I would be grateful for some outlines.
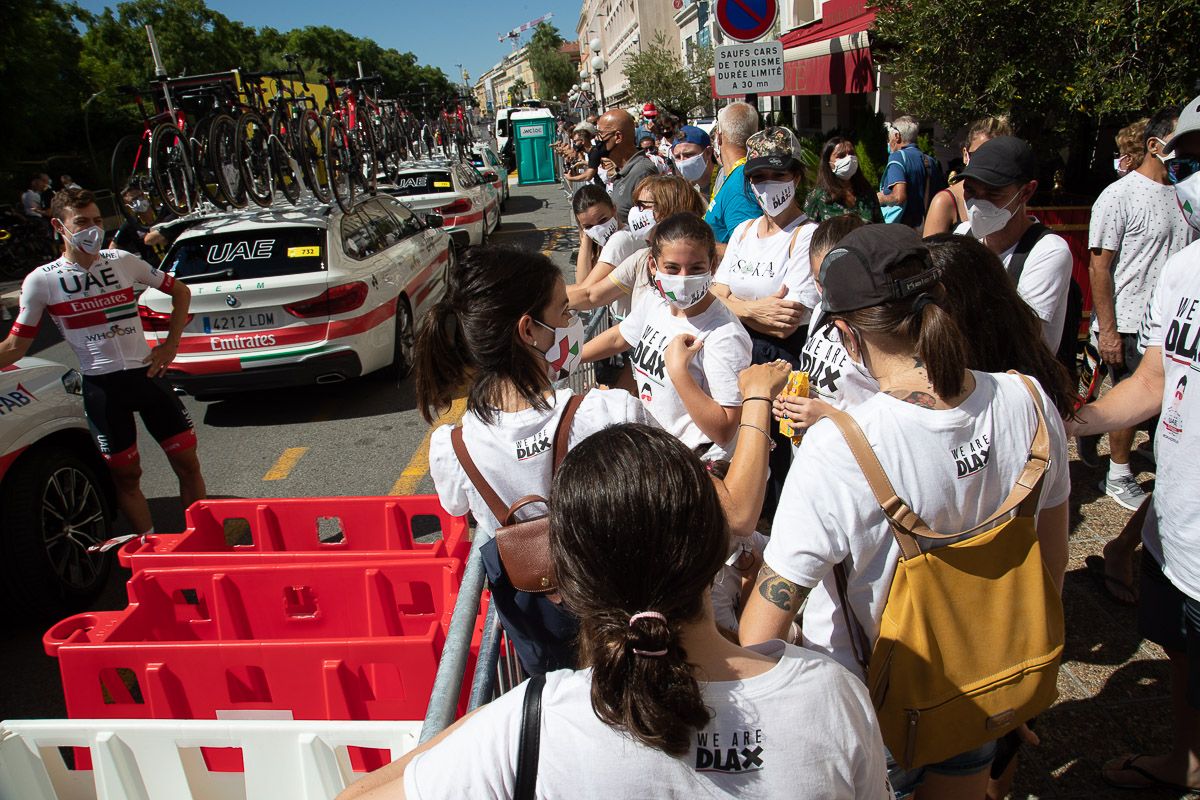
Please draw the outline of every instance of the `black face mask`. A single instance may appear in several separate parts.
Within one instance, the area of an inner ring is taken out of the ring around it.
[[[597,144],[593,149],[599,152],[599,156],[602,158],[608,155],[608,148],[606,140],[601,139],[597,139]]]

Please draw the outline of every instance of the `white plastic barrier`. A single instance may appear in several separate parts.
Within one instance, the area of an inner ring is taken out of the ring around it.
[[[422,721],[126,720],[19,720],[0,723],[0,800],[159,800],[191,797],[195,800],[276,800],[328,800],[361,775],[352,771],[347,746],[390,750],[392,761],[416,747]],[[241,748],[245,771],[241,773],[208,772],[200,747]],[[59,747],[90,747],[93,770],[69,770],[58,751]]]

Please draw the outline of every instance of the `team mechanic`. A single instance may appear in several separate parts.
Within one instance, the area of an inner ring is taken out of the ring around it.
[[[0,369],[14,363],[28,351],[42,320],[43,310],[48,312],[79,359],[83,376],[84,409],[92,434],[111,471],[117,491],[119,506],[138,533],[153,533],[153,519],[139,483],[142,471],[136,443],[135,410],[163,449],[179,481],[181,498],[186,508],[207,495],[198,459],[194,427],[182,403],[162,377],[177,352],[190,302],[189,287],[124,250],[102,250],[103,220],[91,191],[68,188],[55,195],[51,205],[51,224],[64,240],[66,255],[29,273],[21,287],[19,315],[8,337],[0,345]],[[172,308],[167,340],[151,350],[145,340],[136,305],[134,283],[150,286],[172,295]]]

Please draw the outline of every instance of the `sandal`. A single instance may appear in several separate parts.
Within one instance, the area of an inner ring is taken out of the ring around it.
[[[1186,792],[1196,792],[1200,789],[1171,783],[1161,779],[1151,773],[1147,770],[1137,766],[1135,762],[1143,758],[1149,757],[1149,754],[1138,754],[1126,757],[1119,757],[1110,761],[1103,766],[1101,773],[1101,779],[1108,785],[1121,789],[1136,789],[1159,788],[1169,789]],[[1119,781],[1109,776],[1109,770],[1131,772],[1140,777],[1144,782],[1134,783]]]

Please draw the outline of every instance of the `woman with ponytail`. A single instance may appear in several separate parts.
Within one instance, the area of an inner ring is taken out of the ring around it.
[[[551,442],[572,392],[568,389],[553,390],[552,382],[569,374],[579,363],[584,333],[582,324],[567,308],[566,285],[557,267],[543,255],[514,249],[489,247],[470,249],[449,277],[447,295],[425,318],[416,341],[416,384],[419,409],[429,423],[465,394],[466,405],[461,424],[465,449],[485,480],[507,506],[528,495],[548,496],[553,475]],[[477,521],[475,534],[493,592],[493,602],[527,672],[533,675],[573,664],[574,621],[543,596],[516,591],[505,575],[493,538],[499,522],[454,451],[450,424],[435,429],[430,440],[430,472],[443,508],[453,515],[472,513]],[[581,402],[569,430],[568,448],[610,424],[647,419],[640,402],[622,390],[591,390]]]
[[[547,674],[540,713],[536,795],[541,798],[726,797],[884,800],[889,797],[883,747],[866,688],[833,660],[775,640],[747,649],[724,639],[714,624],[709,589],[727,554],[729,532],[717,488],[701,461],[669,433],[642,425],[616,425],[587,438],[566,457],[556,477],[551,497],[550,548],[564,605],[580,619],[580,670]],[[525,684],[463,719],[443,735],[351,788],[343,797],[358,796],[357,788],[378,787],[371,797],[513,797]]]
[[[1023,471],[1038,424],[1038,412],[1020,376],[968,370],[971,351],[954,317],[945,309],[946,295],[928,249],[911,229],[898,225],[867,225],[844,236],[821,263],[822,311],[833,321],[850,356],[878,382],[880,392],[847,411],[861,427],[898,495],[935,531],[945,534],[971,530],[999,510]],[[742,617],[739,633],[743,645],[765,641],[786,633],[805,599],[812,593],[804,614],[803,645],[827,654],[861,675],[835,583],[834,565],[845,563],[848,599],[867,639],[874,643],[901,551],[858,462],[832,420],[822,419],[806,432],[784,488],[757,586]],[[1043,560],[1060,592],[1067,559],[1069,477],[1064,429],[1056,406],[1039,386],[1038,398],[1050,438],[1050,462],[1041,491],[1036,528]],[[996,742],[919,770],[892,773],[896,791],[905,794],[922,782],[919,799],[984,797]],[[942,540],[922,540],[923,549],[946,543]]]

